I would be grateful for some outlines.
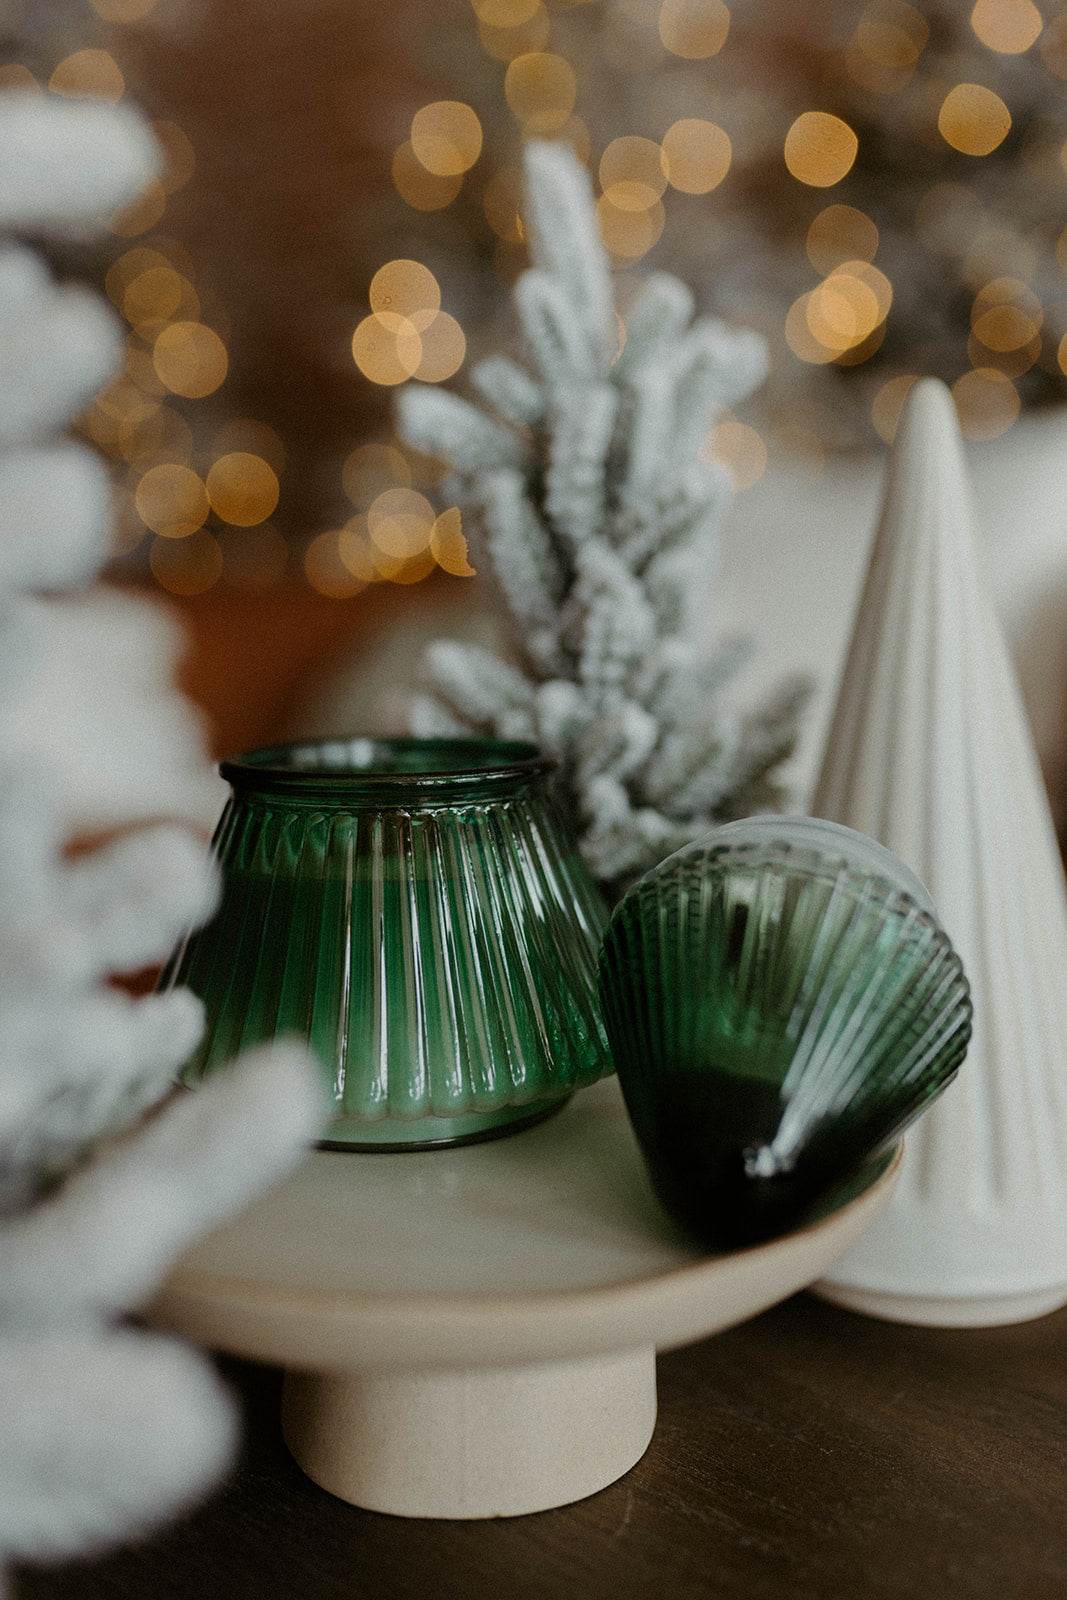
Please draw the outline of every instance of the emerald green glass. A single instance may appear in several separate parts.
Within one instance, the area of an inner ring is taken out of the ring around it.
[[[948,1084],[964,1057],[971,1030],[971,999],[959,959],[936,921],[927,893],[911,872],[878,844],[837,825],[801,818],[765,817],[727,825],[668,859],[628,892],[616,909],[604,939],[599,977],[606,1029],[631,1117],[659,1197],[677,1220],[715,1248],[730,1248],[774,1236],[808,1221],[896,1141],[904,1129]]]
[[[286,1034],[307,1040],[328,1071],[336,1110],[326,1143],[367,1147],[453,1143],[517,1127],[558,1107],[571,1092],[610,1071],[596,993],[596,953],[606,914],[590,875],[550,801],[551,763],[530,745],[483,740],[354,740],[256,751],[220,768],[234,790],[213,842],[223,879],[221,906],[213,921],[179,946],[162,982],[187,985],[205,1001],[206,1037],[182,1076],[190,1082],[250,1044]]]

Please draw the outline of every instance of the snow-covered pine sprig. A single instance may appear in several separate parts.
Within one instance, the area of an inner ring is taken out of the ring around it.
[[[510,660],[467,642],[437,641],[427,655],[428,692],[415,701],[412,724],[421,734],[472,732],[532,740],[561,760],[560,789],[593,874],[612,892],[712,825],[779,802],[773,769],[791,752],[805,686],[793,683],[755,712],[742,713],[724,704],[722,692],[747,650],[733,643],[708,658],[692,641],[690,602],[706,593],[714,538],[730,493],[725,473],[701,459],[700,447],[716,414],[751,392],[763,375],[766,357],[760,337],[710,318],[693,319],[693,297],[683,282],[664,274],[649,276],[628,315],[622,350],[607,256],[597,231],[593,195],[586,171],[567,145],[531,141],[525,150],[526,224],[533,265],[517,280],[514,297],[530,366],[495,354],[470,373],[482,408],[450,392],[412,383],[399,396],[399,429],[410,446],[448,461],[478,571],[493,583],[510,639]]]

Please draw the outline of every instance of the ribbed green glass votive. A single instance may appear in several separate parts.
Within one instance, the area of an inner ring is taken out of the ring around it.
[[[715,1248],[732,1248],[784,1232],[805,1222],[880,1156],[950,1082],[964,1057],[971,1032],[971,1005],[966,977],[922,884],[906,866],[875,842],[836,824],[808,818],[758,817],[723,826],[668,859],[627,892],[612,916],[599,963],[604,1017],[623,1092],[657,1192],[674,1217]]]
[[[217,829],[213,847],[223,875],[222,905],[212,922],[181,944],[163,975],[162,985],[186,984],[205,1001],[206,1037],[182,1076],[190,1082],[252,1043],[287,1034],[308,1040],[329,1074],[337,1110],[326,1143],[371,1148],[453,1143],[518,1127],[551,1111],[571,1092],[610,1071],[595,987],[596,954],[606,912],[585,865],[553,808],[548,787],[552,764],[530,745],[484,740],[354,740],[259,750],[220,767],[234,792]]]

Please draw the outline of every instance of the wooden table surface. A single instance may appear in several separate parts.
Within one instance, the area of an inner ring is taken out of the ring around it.
[[[1010,1328],[962,1331],[912,1328],[865,1319],[803,1294],[741,1327],[659,1359],[659,1423],[647,1456],[617,1484],[571,1507],[520,1518],[471,1523],[412,1521],[360,1511],[329,1496],[305,1478],[285,1451],[278,1424],[279,1374],[235,1361],[224,1367],[246,1407],[246,1446],[237,1472],[206,1506],[143,1547],[88,1564],[21,1574],[19,1600],[445,1600],[838,1600],[1063,1600],[1067,1595],[1067,1311]]]

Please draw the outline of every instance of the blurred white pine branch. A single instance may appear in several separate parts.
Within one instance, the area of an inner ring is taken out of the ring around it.
[[[135,999],[111,981],[161,961],[182,929],[209,912],[215,892],[198,829],[213,794],[194,719],[169,686],[173,642],[151,608],[114,595],[64,594],[97,571],[109,539],[110,503],[105,474],[90,451],[56,438],[114,366],[122,341],[109,313],[93,294],[55,284],[42,260],[24,244],[0,239],[0,794],[0,1587],[8,1561],[77,1555],[146,1530],[203,1492],[227,1464],[234,1442],[233,1411],[206,1361],[173,1340],[120,1327],[124,1314],[144,1300],[184,1244],[283,1174],[318,1130],[325,1109],[314,1069],[298,1050],[263,1051],[193,1094],[167,1100],[175,1072],[203,1025],[198,1002],[187,993]],[[131,197],[154,169],[154,141],[134,112],[109,106],[12,95],[0,99],[0,231],[77,230]],[[89,833],[107,840],[72,853],[71,841]]]

